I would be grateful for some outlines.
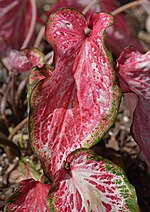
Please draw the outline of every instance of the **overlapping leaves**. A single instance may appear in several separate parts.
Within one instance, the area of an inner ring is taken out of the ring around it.
[[[98,14],[94,14],[89,24],[91,31],[87,28],[88,25],[84,16],[74,9],[62,9],[51,15],[47,25],[46,34],[48,40],[54,49],[55,53],[55,70],[48,66],[44,66],[41,68],[35,68],[31,73],[29,79],[29,92],[28,92],[30,112],[29,129],[32,146],[40,159],[47,175],[53,182],[51,186],[49,184],[45,185],[38,181],[30,180],[26,181],[22,181],[12,197],[7,202],[6,210],[10,211],[14,210],[19,211],[31,211],[35,210],[42,211],[101,211],[139,211],[136,200],[136,196],[134,188],[128,182],[125,175],[121,169],[112,163],[97,156],[91,151],[87,149],[77,149],[81,147],[88,148],[95,144],[107,131],[113,123],[117,113],[121,95],[120,90],[116,81],[116,77],[111,62],[111,56],[104,44],[104,35],[105,29],[112,23],[112,16],[104,13]],[[50,207],[48,207],[48,198]]]
[[[53,211],[68,212],[77,211],[83,211],[87,212],[92,211],[104,211],[108,212],[119,211],[140,212],[138,206],[136,202],[136,196],[134,187],[130,185],[124,173],[121,168],[107,160],[103,159],[99,156],[95,155],[91,150],[83,149],[78,150],[69,155],[61,168],[55,175],[54,181],[52,185],[47,184],[43,184],[39,181],[35,181],[32,179],[22,181],[11,197],[7,201],[6,211],[25,211],[23,212],[32,211]]]
[[[98,156],[94,155],[92,151],[80,149],[72,153],[68,156],[63,168],[56,173],[55,180],[51,188],[50,193],[50,202],[51,210],[58,211],[65,211],[69,212],[74,211],[83,211],[87,212],[92,211],[105,211],[109,212],[114,211],[129,211],[138,212],[139,210],[136,201],[136,197],[134,188],[128,182],[125,175],[121,169],[117,166],[113,164],[109,161],[105,160]]]

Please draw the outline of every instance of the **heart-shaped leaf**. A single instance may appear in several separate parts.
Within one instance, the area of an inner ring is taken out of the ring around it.
[[[138,212],[139,208],[136,201],[136,195],[134,187],[129,183],[122,169],[109,161],[102,158],[96,155],[90,150],[86,150],[80,149],[72,153],[68,156],[63,168],[56,173],[54,183],[50,191],[50,207],[52,211],[65,211],[69,212],[74,211],[82,211],[86,212],[93,211],[101,211],[112,212],[123,211]]]
[[[104,44],[104,30],[112,23],[113,19],[111,15],[103,13],[93,15],[89,24],[92,29],[91,33],[86,36],[84,31],[87,26],[86,18],[79,12],[73,9],[61,9],[51,15],[48,21],[46,32],[46,36],[48,40],[53,47],[55,52],[55,69],[50,77],[43,80],[34,87],[30,100],[30,119],[29,128],[32,144],[36,152],[37,152],[49,175],[54,175],[68,155],[77,148],[84,147],[88,148],[95,144],[99,141],[112,125],[117,114],[119,103],[120,103],[121,93],[117,83],[115,73],[111,61],[111,56]]]
[[[50,189],[50,185],[48,184],[43,184],[39,181],[36,181],[32,179],[28,179],[30,180],[24,180],[19,183],[18,187],[14,192],[11,197],[7,200],[7,205],[6,203],[5,211],[11,212],[13,211],[20,212],[24,212],[35,211],[44,212],[44,211],[48,212],[50,211],[48,205],[48,193]]]
[[[30,39],[34,31],[34,29],[36,18],[36,7],[34,1],[34,0],[5,0],[1,1],[0,2],[0,56],[4,56],[7,52],[7,50],[12,49],[20,49],[26,37],[30,32]]]
[[[13,69],[18,73],[24,72],[28,71],[37,66],[38,67],[40,68],[41,67],[44,65],[44,54],[39,50],[35,48],[31,48],[27,49],[23,49],[20,51],[15,50],[11,50],[7,58],[7,62],[9,69]],[[6,57],[5,60],[6,62]]]
[[[113,25],[107,29],[107,37],[106,39],[107,45],[111,50],[113,54],[117,59],[124,48],[130,45],[135,46],[135,48],[141,52],[145,51],[144,50],[144,46],[143,45],[137,37],[136,33],[134,29],[134,24],[137,20],[135,18],[134,22],[132,16],[131,18],[133,25],[131,25],[130,16],[129,14],[128,17],[127,17],[122,14],[119,14],[115,16],[115,21]],[[54,6],[48,13],[48,15],[49,15],[57,9],[64,7],[72,7],[79,10],[80,12],[84,11],[84,9],[89,7],[89,11],[86,14],[87,19],[89,19],[91,15],[95,12],[99,12],[101,11],[105,12],[110,13],[115,10],[120,6],[116,0],[100,0],[96,2],[91,6],[89,5],[93,2],[90,0],[75,0],[77,1],[71,0],[59,0]]]
[[[149,108],[150,102],[150,51],[145,54],[141,54],[133,48],[129,47],[124,50],[118,59],[117,64],[118,75],[123,92],[134,92],[138,97],[138,102],[135,97],[134,99],[132,98],[132,94],[128,94],[127,100],[129,105],[130,111],[132,112],[131,116],[133,116],[132,131],[134,135],[135,138],[139,144],[140,145],[142,154],[146,161],[150,171],[150,116],[147,114],[150,114],[150,106]],[[133,104],[132,105],[133,99],[135,103]]]

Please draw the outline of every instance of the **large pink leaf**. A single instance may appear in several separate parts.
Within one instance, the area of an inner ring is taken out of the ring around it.
[[[138,212],[139,210],[136,200],[136,194],[134,189],[127,179],[122,169],[108,161],[98,156],[93,154],[93,152],[89,150],[85,150],[81,149],[74,152],[69,155],[61,170],[58,171],[55,176],[56,178],[54,184],[51,188],[50,193],[50,207],[52,211],[65,211],[69,212],[76,211],[82,211],[87,212],[91,211],[95,212],[100,211],[110,212],[115,211],[123,211]]]
[[[108,35],[106,39],[107,44],[110,49],[115,57],[117,58],[120,54],[122,52],[123,48],[128,46],[131,45],[137,47],[135,48],[141,52],[145,51],[144,50],[144,46],[143,45],[136,36],[133,29],[133,26],[131,26],[130,22],[124,15],[120,14],[119,14],[115,16],[115,21],[113,25],[107,29],[107,33]],[[116,0],[100,0],[91,7],[86,16],[88,19],[94,12],[98,12],[102,11],[105,12],[109,12],[109,13],[113,11],[119,7]],[[57,9],[63,7],[72,7],[82,12],[91,2],[91,0],[76,0],[78,1],[70,0],[59,0],[54,6],[48,13],[48,15],[55,11]]]
[[[18,187],[14,192],[11,197],[7,200],[7,205],[6,203],[5,211],[12,212],[12,211],[19,212],[32,212],[36,211],[43,212],[45,211],[48,212],[50,211],[48,205],[48,193],[50,189],[50,185],[48,184],[43,184],[39,181],[35,181],[32,179],[28,179],[30,180],[24,180],[19,183]]]
[[[38,67],[40,68],[41,67],[44,65],[44,54],[39,50],[35,48],[31,48],[27,49],[24,49],[20,51],[16,50],[11,50],[8,57],[4,59],[7,60],[7,64],[9,69],[13,69],[18,73],[24,72],[28,71],[37,66]]]
[[[28,37],[30,32],[30,39],[34,30],[34,26],[36,25],[32,22],[35,22],[36,18],[36,11],[35,4],[31,3],[35,0],[3,0],[1,1],[0,2],[0,55],[3,56],[7,53],[7,50],[12,49],[19,49],[22,45],[27,35]]]
[[[142,154],[146,161],[148,165],[148,166],[150,170],[150,115],[149,117],[150,111],[150,106],[149,108],[150,102],[150,51],[145,54],[141,54],[133,48],[126,48],[120,56],[117,62],[118,76],[119,76],[120,84],[123,90],[123,92],[134,92],[138,97],[138,102],[134,97],[134,100],[130,94],[129,93],[127,98],[130,109],[130,110],[135,113],[131,114],[133,118],[132,130],[135,138],[139,144],[140,145]],[[133,105],[129,98],[136,101]],[[134,104],[137,102],[137,105]]]
[[[32,144],[34,148],[50,175],[55,173],[59,169],[69,153],[80,147],[90,147],[98,142],[101,137],[105,134],[112,125],[117,114],[121,94],[117,83],[115,74],[111,62],[111,56],[104,46],[104,32],[113,20],[111,15],[103,13],[93,15],[90,24],[93,28],[91,33],[87,36],[85,35],[84,30],[87,26],[85,17],[77,11],[72,9],[62,9],[51,15],[48,21],[46,32],[46,37],[53,47],[55,51],[55,59],[56,65],[52,75],[39,83],[35,86],[30,99],[30,120],[29,127]]]

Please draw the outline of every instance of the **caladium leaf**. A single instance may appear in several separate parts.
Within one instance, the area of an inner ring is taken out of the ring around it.
[[[30,135],[33,147],[39,156],[49,175],[53,176],[66,158],[68,154],[78,148],[83,147],[87,148],[97,143],[112,125],[117,114],[121,96],[120,88],[119,88],[111,61],[111,56],[104,46],[104,32],[113,20],[112,16],[104,13],[94,14],[89,24],[93,31],[87,37],[83,30],[88,27],[85,17],[79,12],[73,9],[61,9],[51,15],[46,28],[46,35],[47,39],[53,47],[55,52],[55,69],[50,77],[43,80],[36,85],[33,90],[29,102],[30,110],[29,127]]]
[[[31,38],[33,31],[34,33],[34,27],[31,31],[30,29],[35,26],[34,22],[36,21],[36,10],[35,3],[32,2],[35,0],[4,0],[0,1],[0,51],[0,55],[3,56],[7,53],[7,50],[12,49],[20,49],[25,39],[29,32],[31,34],[30,36]]]
[[[130,21],[124,16],[125,15],[119,14],[115,16],[115,20],[113,26],[110,26],[107,30],[107,35],[106,39],[107,45],[111,50],[113,54],[117,59],[124,48],[130,45],[135,46],[135,48],[141,52],[144,52],[144,46],[136,36],[136,32],[135,34],[134,31],[133,26],[131,26]],[[93,4],[90,8],[87,14],[86,15],[87,19],[95,12],[99,12],[101,11],[110,13],[115,10],[120,6],[117,2],[116,0],[100,0]],[[57,9],[64,7],[72,7],[79,10],[81,12],[89,5],[91,4],[91,0],[76,0],[78,1],[70,0],[59,0],[54,6],[48,13],[48,15],[49,15]]]
[[[7,205],[6,203],[5,211],[11,212],[13,211],[20,212],[39,211],[50,211],[48,205],[48,193],[50,189],[50,185],[48,184],[43,184],[39,181],[36,181],[32,179],[27,179],[29,180],[24,180],[19,183],[18,187],[14,192],[11,197],[7,200]]]
[[[13,69],[18,73],[24,72],[28,71],[37,66],[38,67],[40,68],[41,67],[44,65],[44,54],[39,50],[35,48],[31,48],[29,49],[24,49],[20,51],[15,50],[11,50],[9,56],[7,58],[7,62],[9,69]]]
[[[150,116],[148,115],[150,112],[150,106],[149,108],[150,102],[150,51],[145,54],[141,54],[133,48],[131,47],[125,49],[120,56],[117,62],[117,67],[120,84],[122,88],[123,92],[134,92],[138,97],[138,102],[134,97],[134,104],[132,104],[131,105],[131,101],[128,101],[131,97],[133,102],[133,100],[132,95],[130,98],[129,93],[127,99],[130,109],[132,112],[131,116],[133,116],[132,131],[134,135],[135,138],[139,144],[140,145],[142,154],[146,161],[148,165],[148,166],[150,170]]]
[[[134,187],[129,183],[122,169],[116,165],[109,161],[104,159],[99,156],[95,155],[91,150],[80,149],[70,154],[67,158],[66,162],[64,163],[64,167],[56,173],[55,178],[54,185],[52,185],[50,192],[50,205],[51,211],[69,211],[67,212],[76,211],[82,211],[86,212],[93,211],[104,211],[108,212],[115,211],[123,211],[138,212],[139,210],[136,199],[136,195]]]

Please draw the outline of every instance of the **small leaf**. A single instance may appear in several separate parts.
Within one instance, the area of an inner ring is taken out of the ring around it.
[[[19,73],[28,71],[37,66],[38,67],[40,68],[41,67],[44,65],[44,54],[39,50],[35,48],[30,48],[32,49],[24,49],[20,51],[15,50],[11,50],[7,58],[8,63],[9,67],[9,69],[13,69]],[[6,61],[6,58],[5,59]]]
[[[55,69],[50,77],[43,80],[37,84],[34,88],[29,101],[30,111],[30,119],[29,128],[32,145],[39,156],[49,175],[53,176],[55,172],[59,169],[69,153],[80,147],[90,147],[99,141],[112,125],[116,117],[121,97],[121,93],[117,83],[115,73],[111,63],[111,56],[104,46],[104,30],[112,23],[113,19],[111,15],[103,13],[98,14],[94,14],[89,24],[93,26],[92,31],[89,35],[85,36],[84,29],[88,27],[85,17],[79,12],[73,9],[61,9],[51,15],[48,21],[46,32],[46,36],[48,40],[53,47],[55,52]]]
[[[34,19],[36,20],[36,7],[28,0],[10,0],[4,1],[0,1],[0,51],[0,56],[4,56],[7,52],[7,50],[14,49],[20,49],[26,37],[29,32],[29,30]]]
[[[20,212],[39,211],[50,211],[48,205],[48,193],[50,189],[50,185],[48,184],[42,184],[42,183],[38,181],[34,181],[33,179],[28,179],[30,180],[24,180],[19,183],[18,187],[14,192],[11,197],[7,200],[7,205],[6,203],[5,211],[11,212],[13,211]]]
[[[39,68],[37,67],[32,70],[30,76],[29,74],[28,87],[28,92],[27,94],[28,100],[30,96],[33,89],[36,85],[37,83],[46,78],[51,77],[52,73],[52,71],[55,69],[51,66],[49,65],[45,65],[41,68]]]
[[[54,184],[51,188],[50,193],[50,208],[56,211],[82,211],[86,212],[93,211],[99,211],[114,212],[121,211],[138,212],[139,208],[137,204],[136,195],[134,187],[129,183],[122,169],[117,166],[109,161],[104,159],[96,155],[90,150],[81,149],[74,152],[69,155],[61,170],[56,173],[55,178]]]
[[[22,157],[19,161],[19,166],[20,170],[26,178],[30,179],[28,178],[33,178],[34,180],[38,180],[40,177],[41,173],[39,169],[33,162],[34,161],[32,161],[27,157]]]
[[[39,49],[35,48],[25,48],[27,49],[22,49],[21,52],[23,52],[29,60],[33,65],[34,66],[36,66],[40,68],[44,65],[44,55]]]
[[[131,112],[131,116],[133,116],[132,131],[134,135],[134,137],[140,146],[141,148],[141,152],[146,161],[150,171],[150,144],[149,140],[150,136],[150,116],[148,115],[150,112],[150,106],[149,108],[150,102],[150,51],[145,54],[141,54],[133,48],[131,46],[130,48],[126,48],[122,53],[118,59],[117,64],[118,75],[123,92],[129,92],[133,93],[134,92],[138,97],[138,101],[136,97],[133,98],[133,95],[129,94],[128,93],[127,99],[129,107]]]

